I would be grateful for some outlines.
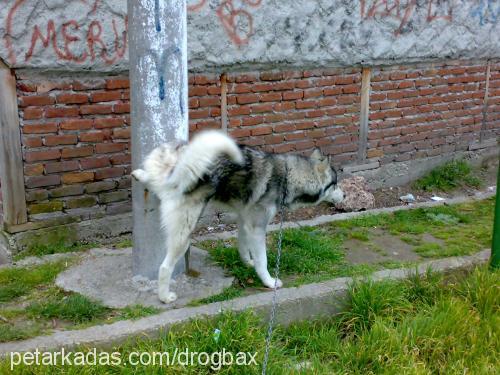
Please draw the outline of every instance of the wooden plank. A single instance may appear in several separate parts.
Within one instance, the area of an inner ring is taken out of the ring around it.
[[[486,76],[485,95],[483,100],[482,119],[482,124],[480,132],[480,138],[479,143],[485,142],[484,141],[484,139],[486,131],[486,125],[488,104],[489,92],[490,81],[491,71],[491,61],[488,61],[487,66]]]
[[[227,76],[224,72],[221,76],[221,127],[223,132],[227,133],[228,129],[228,124],[227,103]]]
[[[17,225],[27,223],[27,214],[23,170],[23,162],[21,144],[19,117],[18,111],[16,87],[16,80],[14,75],[8,67],[0,62],[0,169],[0,175],[3,200],[3,216],[4,224],[11,225]]]
[[[370,93],[371,81],[371,68],[365,67],[362,71],[362,79],[361,96],[360,113],[359,136],[358,159],[358,163],[363,163],[366,161],[367,147],[369,124]]]

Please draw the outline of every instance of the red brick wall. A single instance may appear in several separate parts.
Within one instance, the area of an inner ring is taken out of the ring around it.
[[[315,147],[319,147],[325,152],[333,155],[336,163],[345,163],[353,160],[357,151],[361,73],[360,69],[331,69],[312,71],[268,72],[245,74],[233,74],[228,77],[228,122],[229,134],[243,143],[253,146],[258,146],[269,152],[296,152],[307,153]]]
[[[372,88],[370,100],[370,123],[368,157],[372,159],[380,159],[382,164],[466,150],[471,142],[478,139],[483,117],[482,115],[486,81],[486,64],[476,65],[454,65],[427,66],[415,67],[394,67],[374,70],[372,78]],[[491,113],[488,122],[488,130],[498,129],[498,123],[494,119],[498,120],[498,90],[493,90],[494,85],[498,85],[498,66],[493,66],[492,70],[496,75],[492,76],[490,108]],[[495,109],[493,103],[497,104]]]
[[[130,211],[130,144],[129,89],[127,77],[102,77],[86,74],[84,78],[22,75],[18,74],[18,93],[26,191],[30,220],[41,220],[54,217],[77,216],[84,219]],[[308,153],[316,146],[332,156],[336,165],[356,163],[360,106],[361,72],[359,68],[305,71],[253,72],[227,75],[227,117],[222,112],[221,79],[219,75],[190,75],[189,82],[190,132],[221,127],[222,118],[227,118],[228,133],[240,142],[274,152],[293,152]],[[370,123],[367,155],[370,160],[380,160],[381,164],[430,156],[466,149],[469,143],[479,138],[485,90],[486,63],[476,64],[460,62],[452,65],[438,64],[373,69],[370,102]],[[489,96],[486,119],[489,139],[500,134],[500,64],[492,64]]]

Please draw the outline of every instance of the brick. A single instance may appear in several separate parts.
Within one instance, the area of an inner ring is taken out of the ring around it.
[[[74,91],[83,91],[100,89],[104,89],[105,87],[106,81],[102,78],[93,78],[95,79],[91,79],[77,80],[73,81],[71,87]]]
[[[244,117],[242,120],[242,125],[245,126],[251,126],[260,124],[264,122],[264,117],[262,116],[251,116],[247,117]]]
[[[113,105],[113,113],[118,114],[126,113],[130,113],[130,103],[118,103]],[[191,106],[190,107],[191,109]]]
[[[286,91],[288,92],[283,92],[282,96],[283,100],[293,100],[302,99],[304,96],[304,92],[302,91]]]
[[[259,98],[261,102],[266,102],[281,101],[282,96],[281,93],[277,92],[273,92],[275,93],[270,93],[260,94],[260,96]]]
[[[108,102],[121,100],[122,96],[122,95],[121,91],[102,91],[100,92],[93,92],[90,97],[91,102]]]
[[[229,134],[231,137],[235,138],[239,138],[246,137],[250,136],[251,130],[247,128],[245,129],[235,129],[230,131]]]
[[[66,130],[84,130],[91,129],[93,125],[93,120],[87,119],[71,119],[73,120],[62,121],[60,125],[61,129]]]
[[[23,138],[22,142],[25,147],[29,148],[33,148],[42,147],[43,145],[43,141],[41,137],[23,137]]]
[[[66,145],[75,144],[78,142],[77,135],[72,134],[70,135],[58,135],[46,136],[44,140],[45,145],[48,146]]]
[[[45,187],[48,186],[59,185],[61,181],[61,179],[59,175],[51,175],[49,176],[35,176],[26,178],[26,187],[29,188]]]
[[[79,115],[79,111],[78,107],[47,107],[45,111],[45,116],[48,118],[57,118],[72,117],[76,117]]]
[[[233,107],[228,109],[228,115],[230,116],[234,116],[249,115],[251,112],[251,107],[249,106],[236,106],[238,107]]]
[[[88,96],[85,94],[81,93],[75,94],[69,93],[65,93],[57,96],[57,102],[61,104],[81,104],[88,103]]]
[[[295,145],[295,147],[297,151],[313,148],[315,145],[313,141],[300,141],[302,142],[297,142]]]
[[[69,172],[71,173],[66,173],[62,175],[61,181],[65,184],[75,184],[80,183],[89,182],[94,180],[94,172]]]
[[[44,110],[41,108],[29,107],[31,108],[25,108],[23,111],[23,119],[25,120],[29,120],[38,119],[42,118],[44,114]]]
[[[188,91],[188,93],[189,97],[196,96],[204,96],[208,94],[208,90],[207,87],[203,86],[189,86]]]
[[[113,167],[109,168],[106,168],[98,170],[95,173],[95,178],[96,180],[100,180],[110,178],[114,178],[123,176],[125,169],[122,167]]]
[[[263,72],[261,73],[260,74],[260,79],[263,81],[278,81],[283,79],[283,72]]]
[[[338,85],[346,85],[351,84],[355,82],[355,80],[354,76],[338,76],[336,77],[335,78],[335,84]]]
[[[23,92],[36,92],[36,85],[29,83],[18,81],[17,80],[16,85],[17,89]]]
[[[96,153],[99,154],[109,153],[120,152],[126,149],[126,144],[124,143],[105,143],[101,144],[96,144],[95,149]]]
[[[99,203],[104,204],[121,201],[127,200],[129,197],[129,192],[126,190],[119,190],[121,191],[116,191],[112,192],[99,194]]]
[[[44,165],[42,164],[25,164],[24,168],[24,172],[25,176],[36,176],[43,175],[44,171]]]
[[[35,151],[29,151],[25,153],[25,161],[28,162],[40,161],[49,160],[59,159],[61,155],[61,153],[59,149],[49,149],[51,150]]]
[[[38,106],[42,106],[54,104],[55,101],[53,97],[47,95],[37,96],[21,96],[19,99],[19,107]]]
[[[51,189],[49,193],[51,197],[56,198],[64,197],[69,196],[73,196],[82,195],[84,191],[84,189],[83,185],[66,185],[68,186],[64,186],[53,189]]]
[[[110,118],[103,118],[95,119],[94,123],[94,127],[97,129],[110,128],[119,127],[123,126],[124,122],[124,119],[120,117],[114,117]]]
[[[47,200],[49,195],[47,190],[33,190],[26,193],[26,201],[29,202],[34,202],[34,201],[38,202],[42,201]]]
[[[97,204],[97,200],[95,196],[82,196],[84,197],[71,198],[66,200],[66,208],[68,209],[83,208],[92,207],[96,205]]]
[[[317,106],[317,102],[315,101],[307,101],[299,100],[295,103],[297,109],[301,109],[316,108]]]
[[[220,98],[218,97],[203,97],[199,99],[199,101],[200,107],[215,106],[220,106]]]
[[[86,193],[98,193],[104,191],[108,191],[113,189],[117,186],[115,181],[99,181],[101,182],[96,182],[89,184],[86,185],[85,188]]]
[[[129,128],[120,128],[116,129],[113,129],[113,138],[118,139],[129,139],[131,136],[131,129]]]
[[[32,204],[28,206],[28,210],[30,214],[34,214],[47,213],[61,211],[63,210],[63,202],[61,201],[51,201],[49,202],[33,204]]]
[[[254,113],[259,113],[272,112],[273,110],[273,104],[271,103],[267,103],[263,104],[256,104],[251,106],[251,112]]]
[[[131,154],[116,154],[111,156],[110,160],[113,165],[125,165],[123,164],[130,165],[131,163]]]
[[[100,168],[106,167],[110,166],[110,161],[108,157],[96,157],[94,158],[89,158],[81,159],[80,162],[81,168],[84,170]]]
[[[130,212],[132,210],[132,206],[131,202],[120,202],[122,203],[118,203],[107,205],[106,208],[106,214],[109,215],[114,215],[126,213]]]
[[[49,163],[45,164],[45,170],[47,174],[63,172],[72,171],[79,169],[79,165],[77,161],[62,161],[64,162]]]
[[[131,177],[130,175],[126,175],[118,181],[118,188],[121,189],[130,189],[132,184]]]
[[[129,79],[123,78],[116,78],[114,79],[110,79],[106,80],[106,89],[110,90],[119,89],[126,89],[130,87],[130,84]]]
[[[271,134],[273,129],[272,128],[271,126],[261,126],[251,130],[251,135],[254,136],[264,135]]]
[[[82,147],[64,148],[62,151],[62,158],[72,158],[89,156],[93,154],[94,150],[93,146],[80,146]]]
[[[288,152],[295,151],[295,145],[293,144],[283,144],[279,145],[273,146],[273,152],[276,153],[284,153]]]
[[[97,131],[99,132],[93,132],[83,133],[79,134],[79,141],[82,142],[88,142],[93,143],[100,142],[104,141],[105,137],[105,134],[101,131]]]
[[[240,104],[244,104],[255,103],[259,102],[259,97],[261,97],[257,94],[247,94],[245,95],[240,95],[236,97],[237,103]]]
[[[80,106],[80,113],[83,115],[105,114],[111,114],[113,111],[113,107],[114,106],[110,105],[92,104],[94,105],[84,105]]]
[[[23,133],[26,134],[35,134],[54,133],[58,131],[57,123],[41,123],[39,124],[25,124],[22,128]]]

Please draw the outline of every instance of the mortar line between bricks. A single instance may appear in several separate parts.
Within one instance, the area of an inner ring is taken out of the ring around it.
[[[44,351],[58,349],[72,350],[81,346],[108,349],[115,345],[147,337],[152,338],[175,325],[186,323],[193,319],[200,318],[212,318],[224,311],[240,312],[251,309],[260,316],[266,317],[272,302],[272,291],[262,293],[196,307],[188,307],[171,310],[159,314],[133,321],[121,321],[107,325],[100,325],[80,330],[62,331],[57,331],[50,335],[14,342],[0,343],[0,358],[6,358],[11,352]],[[340,313],[345,309],[345,297],[349,284],[355,279],[347,277],[343,277],[319,283],[308,284],[297,287],[279,289],[278,294],[279,305],[278,307],[277,322],[285,325],[298,320],[319,318]],[[484,263],[489,259],[490,248],[470,256],[454,257],[424,262],[415,267],[377,271],[363,279],[372,279],[376,281],[387,280],[400,280],[417,273],[423,275],[430,268],[437,272],[442,272],[465,268]]]

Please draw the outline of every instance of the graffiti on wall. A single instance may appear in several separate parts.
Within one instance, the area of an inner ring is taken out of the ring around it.
[[[42,50],[51,50],[58,59],[79,64],[100,61],[107,65],[115,64],[125,57],[127,46],[127,17],[113,17],[105,23],[94,17],[102,0],[72,0],[80,3],[87,7],[89,18],[83,22],[72,19],[64,20],[56,19],[48,19],[46,23],[33,25],[30,31],[31,38],[27,51],[23,54],[17,54],[14,47],[14,26],[21,24],[25,24],[25,20],[17,19],[24,7],[31,6],[33,11],[39,6],[44,6],[42,2],[32,2],[25,0],[16,0],[8,12],[6,16],[4,41],[10,63],[15,65],[19,56],[26,62],[30,61],[34,55]],[[113,41],[106,41],[104,37],[105,28],[112,31]]]
[[[229,38],[235,45],[240,46],[248,43],[254,31],[253,24],[253,16],[251,10],[259,8],[262,4],[262,0],[223,0],[217,7],[215,12],[225,31]],[[204,8],[207,3],[207,0],[188,0],[188,10],[193,11],[198,11]]]
[[[444,20],[450,22],[453,20],[453,0],[426,0],[422,1],[414,0],[360,0],[360,5],[361,19],[365,20],[372,19],[391,18],[396,19],[399,25],[394,32],[396,36],[412,30],[407,26],[423,13],[418,8],[424,8],[426,17],[425,20],[428,23],[438,20]]]
[[[497,0],[480,0],[478,5],[471,10],[471,16],[478,19],[480,25],[492,24],[496,24],[500,16],[500,2]]]

